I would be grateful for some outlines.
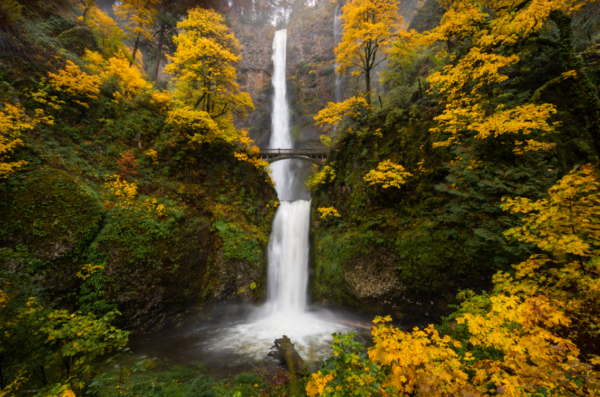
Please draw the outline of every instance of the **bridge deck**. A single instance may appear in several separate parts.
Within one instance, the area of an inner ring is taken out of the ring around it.
[[[330,149],[261,149],[260,154],[263,155],[303,155],[307,156],[314,155],[321,155],[319,156],[327,155]]]
[[[323,149],[263,149],[260,151],[260,155],[263,159],[272,163],[277,161],[296,158],[312,162],[319,165],[327,158],[329,151],[328,147]]]

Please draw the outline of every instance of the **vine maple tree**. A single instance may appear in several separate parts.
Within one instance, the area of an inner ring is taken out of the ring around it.
[[[152,37],[150,29],[154,26],[156,17],[158,12],[157,7],[160,0],[123,0],[114,6],[115,12],[119,20],[126,22],[125,28],[128,32],[134,44],[132,52],[132,59],[129,63],[130,68],[131,67],[138,51],[141,37],[144,37],[151,41]]]
[[[203,127],[210,131],[220,131],[229,136],[238,135],[233,126],[233,115],[244,119],[249,111],[254,109],[251,97],[246,93],[240,91],[235,67],[241,59],[241,46],[226,24],[223,16],[215,11],[198,8],[189,10],[187,18],[177,24],[181,32],[174,40],[177,45],[177,49],[174,55],[169,57],[172,62],[164,70],[174,75],[175,87],[174,95],[182,108],[177,111],[178,115],[187,120],[203,121]],[[170,118],[175,120],[176,113]]]
[[[406,183],[405,178],[412,176],[411,172],[407,172],[402,165],[394,164],[390,160],[386,160],[378,164],[377,168],[366,174],[363,179],[371,185],[380,186],[385,189],[392,187],[400,188],[402,184]]]
[[[358,68],[351,74],[358,75],[365,74],[365,96],[367,104],[371,105],[371,74],[373,69],[386,60],[391,43],[400,27],[403,18],[398,15],[399,2],[395,0],[351,0],[342,9],[341,17],[343,29],[341,41],[336,50],[337,73],[343,73],[352,68]]]

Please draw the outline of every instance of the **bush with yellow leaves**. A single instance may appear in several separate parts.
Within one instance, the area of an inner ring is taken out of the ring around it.
[[[372,329],[374,343],[366,355],[351,336],[335,335],[334,354],[322,370],[312,376],[307,388],[308,396],[385,395],[439,396],[489,396],[499,394],[511,396],[600,396],[600,359],[590,347],[589,341],[598,341],[600,278],[598,255],[600,231],[600,203],[598,174],[592,166],[587,165],[566,175],[549,192],[549,198],[533,202],[520,198],[504,201],[504,209],[527,214],[523,226],[507,230],[506,235],[533,244],[548,254],[533,256],[516,267],[516,274],[501,272],[494,277],[495,287],[494,293],[477,295],[467,290],[458,295],[464,301],[455,313],[445,319],[444,324],[406,332],[384,323],[391,318],[376,318],[377,326]],[[584,356],[580,349],[581,345],[586,348]]]
[[[70,99],[74,102],[88,109],[89,105],[84,101],[89,99],[93,100],[97,99],[100,92],[101,79],[97,76],[88,74],[83,71],[75,64],[71,61],[67,60],[66,68],[56,73],[49,73],[50,82],[53,86],[55,91],[64,93]]]
[[[321,207],[317,209],[319,210],[318,211],[321,215],[320,219],[324,219],[330,217],[340,217],[340,215],[338,211],[333,207]]]
[[[28,117],[20,106],[16,106],[6,103],[3,110],[0,108],[0,180],[6,177],[17,169],[26,164],[24,160],[16,161],[9,161],[10,155],[15,151],[17,147],[23,145],[22,141],[19,137],[23,131],[33,129],[36,123],[36,121]]]
[[[406,171],[402,165],[394,164],[390,160],[386,160],[380,163],[379,163],[376,169],[371,171],[362,178],[372,186],[380,186],[385,189],[392,187],[400,188],[402,184],[406,183],[405,177],[406,178],[413,175]]]
[[[312,192],[321,186],[334,181],[336,176],[335,169],[328,165],[325,165],[320,171],[316,172],[307,179],[306,185]]]
[[[347,117],[354,119],[358,119],[362,113],[372,108],[371,104],[368,104],[364,97],[352,97],[343,102],[335,103],[328,103],[328,106],[319,112],[314,118],[317,125],[322,126],[326,124],[333,126],[337,126]]]
[[[138,187],[135,182],[129,183],[125,180],[123,180],[117,175],[111,175],[106,177],[105,187],[110,191],[111,199],[105,202],[105,207],[110,210],[115,209],[129,209],[142,216],[147,216],[154,215],[158,217],[163,217],[167,215],[165,205],[158,203],[156,199],[146,199],[142,201],[138,199]]]

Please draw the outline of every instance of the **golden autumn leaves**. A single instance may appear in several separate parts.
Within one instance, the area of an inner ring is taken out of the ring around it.
[[[600,185],[597,168],[587,165],[570,172],[548,191],[548,198],[534,201],[519,197],[505,200],[501,208],[514,214],[523,214],[523,225],[506,231],[505,236],[537,248],[539,252],[514,267],[514,272],[499,272],[494,277],[494,292],[488,295],[462,294],[463,303],[453,318],[452,329],[458,332],[444,333],[432,326],[407,333],[385,323],[372,328],[374,343],[365,359],[342,351],[350,345],[344,336],[336,336],[334,347],[334,364],[313,375],[307,387],[308,396],[383,395],[455,396],[477,396],[600,395],[599,357],[582,357],[578,345],[597,336],[600,310]],[[488,142],[504,142],[517,155],[526,156],[529,151],[550,150],[555,146],[543,138],[553,133],[556,126],[551,120],[556,111],[553,105],[539,102],[541,88],[521,103],[508,102],[502,85],[509,80],[509,71],[522,61],[512,47],[536,35],[554,10],[570,13],[582,6],[583,1],[495,0],[487,2],[460,0],[443,2],[446,12],[439,27],[429,32],[399,32],[391,45],[390,56],[398,61],[419,46],[433,49],[446,64],[428,77],[434,91],[441,94],[444,111],[436,118],[435,147],[457,147],[471,139]],[[386,160],[365,176],[365,181],[378,182],[380,187],[399,187],[405,170]],[[360,115],[347,111],[343,114],[334,111],[349,105],[331,104],[316,120],[338,126],[345,117],[358,119]],[[462,54],[452,53],[451,45],[464,45]],[[566,71],[560,78],[580,78],[574,71]],[[394,173],[398,174],[398,186],[394,185]],[[330,181],[323,177],[315,180],[324,183]]]
[[[383,395],[461,396],[490,396],[498,394],[510,396],[534,396],[542,390],[549,395],[600,396],[600,376],[591,366],[600,364],[600,357],[587,357],[588,364],[582,361],[580,352],[573,340],[598,332],[600,301],[600,264],[597,259],[600,245],[600,182],[595,168],[587,164],[563,177],[549,192],[549,198],[531,202],[523,198],[505,201],[504,210],[528,214],[524,225],[504,232],[509,237],[535,244],[546,254],[533,256],[515,267],[516,275],[500,272],[494,277],[495,289],[492,295],[476,295],[470,292],[461,293],[464,300],[454,320],[453,327],[460,327],[467,339],[461,341],[448,334],[443,335],[433,326],[406,332],[382,323],[372,329],[374,344],[368,351],[368,361],[356,358],[350,367],[340,363],[335,371],[321,371],[313,375],[307,387],[308,396],[372,395],[371,391],[376,390]],[[389,321],[390,317],[376,319],[376,323]]]
[[[22,142],[18,136],[25,130],[31,129],[39,122],[52,124],[55,116],[68,102],[87,109],[90,102],[98,99],[101,87],[108,82],[116,84],[113,103],[118,112],[124,111],[126,105],[141,100],[166,115],[166,121],[179,137],[191,143],[211,143],[222,141],[232,144],[242,143],[236,157],[241,161],[248,161],[255,167],[265,169],[267,164],[259,160],[256,148],[251,147],[252,142],[244,131],[238,131],[233,124],[234,115],[242,119],[254,109],[250,95],[239,90],[235,68],[237,63],[241,59],[239,43],[226,25],[224,17],[215,11],[196,8],[190,10],[187,17],[177,24],[181,32],[175,39],[177,49],[166,71],[174,75],[175,89],[173,93],[156,91],[137,65],[131,66],[131,57],[126,56],[120,49],[115,53],[86,51],[80,64],[67,60],[64,69],[48,75],[48,79],[42,81],[37,89],[27,94],[38,106],[34,116],[28,116],[22,107],[5,104],[4,110],[0,109],[2,124],[0,131],[0,179],[4,177],[25,163],[7,159]],[[118,15],[130,20],[128,27],[133,35],[145,35],[145,27],[153,17],[155,11],[142,9],[154,7],[154,1],[141,2],[131,0],[119,5]],[[102,30],[106,22],[101,18],[104,14],[91,2],[83,0],[79,3],[84,12],[84,18],[92,27]],[[107,35],[101,36],[108,39],[113,32],[110,28],[113,24],[109,23]]]

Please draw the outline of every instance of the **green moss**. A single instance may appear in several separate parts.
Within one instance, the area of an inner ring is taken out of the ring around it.
[[[86,27],[77,26],[62,33],[57,36],[57,40],[61,43],[64,48],[80,56],[84,55],[86,49],[93,51],[100,51],[100,48],[92,32]]]
[[[48,259],[57,259],[69,254],[80,254],[83,249],[96,234],[101,227],[104,211],[97,196],[91,187],[74,178],[66,172],[49,168],[45,168],[34,172],[12,177],[9,182],[5,201],[0,207],[0,216],[4,221],[0,225],[0,239],[6,245],[13,247],[22,246],[39,258]]]
[[[223,241],[223,245],[225,257],[229,259],[238,259],[245,260],[252,264],[258,264],[263,256],[263,252],[257,238],[244,230],[239,225],[222,220],[218,220],[213,223],[213,228],[219,231],[219,234]]]

